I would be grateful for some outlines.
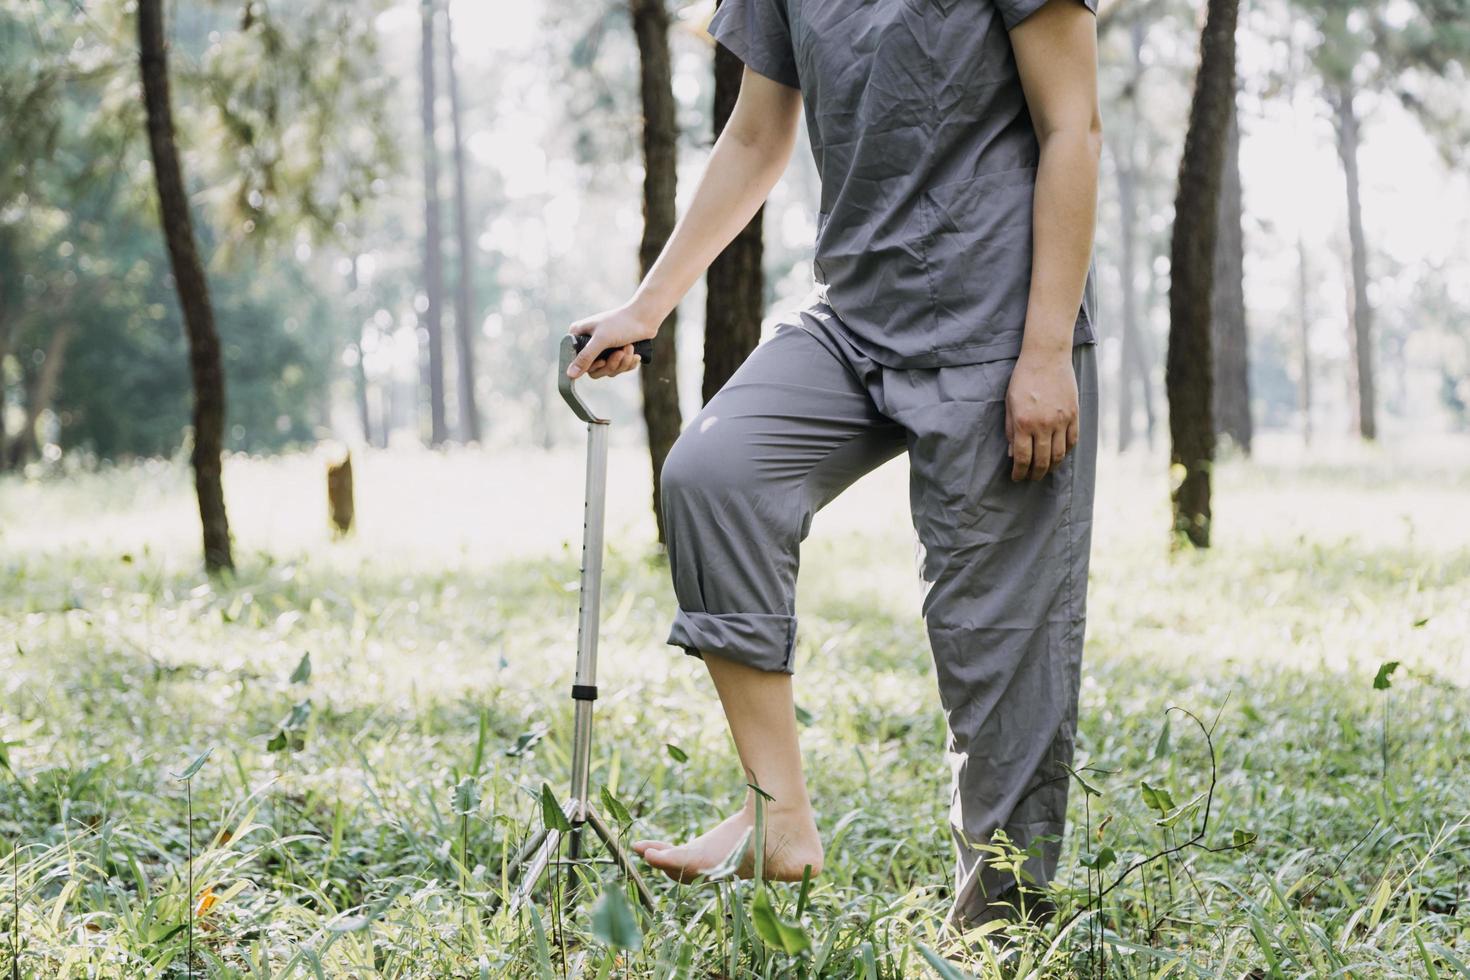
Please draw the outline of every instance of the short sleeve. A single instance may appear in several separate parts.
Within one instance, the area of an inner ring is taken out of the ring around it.
[[[1043,6],[1046,0],[996,0],[1007,31],[1013,29],[1028,16]],[[1095,15],[1097,11],[1098,0],[1076,0]]]
[[[721,0],[706,29],[709,34],[753,70],[764,76],[793,88],[800,88],[785,0]]]

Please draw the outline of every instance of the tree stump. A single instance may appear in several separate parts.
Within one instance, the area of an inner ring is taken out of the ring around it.
[[[351,531],[354,519],[353,477],[351,463],[350,450],[340,462],[328,463],[327,480],[329,516],[336,537],[342,537]]]

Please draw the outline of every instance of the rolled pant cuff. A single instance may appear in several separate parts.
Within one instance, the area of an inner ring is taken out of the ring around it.
[[[797,619],[792,615],[747,613],[729,613],[717,614],[687,611],[681,608],[676,613],[666,643],[684,648],[685,652],[701,659],[704,652],[717,654],[762,670],[794,673],[792,666]]]

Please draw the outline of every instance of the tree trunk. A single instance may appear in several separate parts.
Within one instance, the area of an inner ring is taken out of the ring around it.
[[[1358,162],[1359,128],[1350,83],[1342,82],[1331,90],[1337,138],[1337,149],[1344,168],[1348,201],[1349,236],[1351,251],[1352,307],[1352,343],[1358,427],[1363,439],[1376,439],[1375,382],[1373,351],[1372,311],[1368,295],[1367,249],[1362,221]]]
[[[18,258],[15,248],[15,233],[10,225],[0,225],[0,473],[6,468],[8,436],[4,407],[6,400],[5,363],[10,352],[12,323],[11,307],[16,301],[14,284],[18,273]]]
[[[1253,431],[1250,407],[1249,369],[1249,344],[1243,283],[1244,270],[1243,201],[1239,161],[1240,138],[1237,109],[1232,98],[1221,181],[1212,306],[1212,338],[1214,361],[1214,416],[1217,434],[1226,435],[1245,455],[1249,456]]]
[[[442,318],[443,284],[437,150],[435,142],[435,67],[433,33],[435,0],[421,0],[421,108],[423,135],[423,167],[425,210],[425,238],[424,271],[427,304],[423,319],[428,341],[427,385],[430,411],[430,446],[440,447],[448,438],[445,407],[445,381]]]
[[[445,7],[445,55],[454,147],[456,228],[458,247],[458,277],[456,297],[455,325],[459,384],[459,434],[462,441],[480,443],[482,436],[475,389],[476,376],[474,346],[476,334],[474,307],[473,252],[470,225],[461,107],[450,11]]]
[[[5,362],[9,353],[10,341],[6,310],[0,307],[0,473],[6,469],[9,455],[9,439],[4,408],[6,401]],[[0,276],[4,275],[3,263],[0,263]],[[3,289],[0,289],[0,303],[3,303]]]
[[[643,193],[644,230],[640,247],[640,276],[645,276],[663,248],[675,224],[676,155],[677,143],[676,105],[672,90],[672,70],[668,39],[669,16],[663,0],[630,0],[633,25],[640,54],[640,87],[643,116],[643,150],[645,169]],[[665,543],[659,476],[664,461],[682,426],[677,383],[676,343],[677,309],[670,311],[653,342],[653,362],[639,368],[653,478],[653,506],[659,543]]]
[[[1135,409],[1133,384],[1139,332],[1137,294],[1137,228],[1138,194],[1137,133],[1141,118],[1139,98],[1143,68],[1141,56],[1144,29],[1141,21],[1135,21],[1129,29],[1134,58],[1132,77],[1121,98],[1129,107],[1126,139],[1120,152],[1115,152],[1120,214],[1120,286],[1122,295],[1121,340],[1117,389],[1117,448],[1120,453],[1127,451],[1133,442]],[[1146,375],[1140,375],[1140,382],[1146,384]]]
[[[1201,63],[1194,91],[1180,168],[1171,238],[1170,327],[1166,369],[1171,445],[1170,481],[1174,531],[1200,548],[1210,543],[1210,488],[1215,439],[1212,416],[1212,369],[1210,317],[1221,173],[1235,77],[1235,34],[1240,0],[1209,0],[1201,41]]]
[[[360,341],[353,344],[356,354],[356,364],[354,370],[354,385],[364,444],[368,446],[374,446],[374,432],[370,404],[370,384],[366,374],[364,360],[365,356]]]
[[[234,568],[222,483],[222,449],[226,410],[225,383],[220,347],[203,266],[197,250],[177,148],[170,99],[162,0],[138,0],[137,17],[143,97],[161,222],[188,339],[194,400],[192,462],[202,526],[205,567],[211,572]]]
[[[1136,229],[1134,223],[1137,208],[1136,189],[1136,175],[1131,164],[1120,162],[1116,170],[1119,192],[1120,220],[1120,283],[1122,309],[1120,337],[1121,341],[1117,389],[1117,447],[1119,452],[1126,452],[1133,442],[1135,409],[1133,385],[1137,325],[1136,274]]]
[[[1160,275],[1155,271],[1152,261],[1148,261],[1147,256],[1144,263],[1145,277],[1144,301],[1141,308],[1138,329],[1135,334],[1134,352],[1135,371],[1142,397],[1144,410],[1146,443],[1150,451],[1154,449],[1156,436],[1159,427],[1158,412],[1152,386],[1152,372],[1159,359],[1153,351],[1151,335],[1148,329],[1149,314],[1158,304]]]
[[[353,377],[364,442],[368,446],[374,445],[374,441],[369,391],[370,387],[365,368],[365,355],[362,344],[363,331],[362,304],[359,294],[360,287],[357,250],[354,246],[349,257],[348,276],[349,293],[348,306],[352,324],[353,348],[356,354],[356,360]]]
[[[706,302],[702,399],[706,403],[715,395],[759,342],[764,306],[763,247],[763,210],[764,205],[711,264],[706,275]],[[744,62],[722,45],[716,43],[714,59],[713,135],[717,140],[725,126],[738,95]]]
[[[73,324],[62,321],[50,334],[38,368],[26,369],[24,377],[24,403],[25,417],[22,428],[7,448],[5,465],[11,468],[23,466],[28,460],[39,455],[40,447],[37,429],[41,415],[49,408],[54,400],[66,351],[73,333]]]
[[[1304,240],[1299,229],[1297,238],[1300,365],[1299,398],[1302,417],[1302,432],[1304,445],[1310,445],[1313,433],[1312,420],[1312,364],[1310,344],[1309,277],[1307,262],[1307,252]]]

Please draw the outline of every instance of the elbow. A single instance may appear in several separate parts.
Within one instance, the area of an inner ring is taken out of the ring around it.
[[[738,111],[737,105],[737,111],[733,112],[727,121],[721,138],[727,137],[745,152],[755,156],[775,167],[784,167],[796,144],[796,134],[794,126],[783,126],[767,118],[760,118]]]
[[[1094,164],[1100,164],[1105,138],[1101,116],[1099,111],[1095,105],[1086,136],[1088,145]]]
[[[1038,139],[1043,155],[1050,148],[1056,148],[1074,161],[1079,153],[1083,153],[1096,166],[1100,164],[1105,139],[1100,117],[1096,112],[1086,124],[1080,120],[1039,133]]]

